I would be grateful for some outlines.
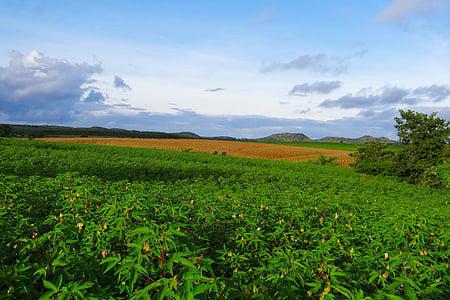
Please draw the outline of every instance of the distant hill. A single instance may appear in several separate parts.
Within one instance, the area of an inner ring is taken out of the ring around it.
[[[363,144],[371,142],[394,143],[396,142],[385,137],[375,137],[367,135],[357,138],[333,137],[327,137],[316,140],[312,140],[303,133],[277,133],[266,137],[255,139],[238,139],[228,136],[204,137],[192,132],[183,132],[171,133],[152,131],[147,131],[129,130],[117,128],[106,128],[97,126],[91,127],[76,127],[49,125],[29,125],[7,124],[0,124],[0,136],[3,131],[7,132],[6,136],[29,137],[109,137],[132,138],[148,138],[171,139],[198,139],[225,140],[234,141],[232,140],[267,142],[299,142],[312,141],[334,143]]]
[[[327,137],[315,140],[315,141],[322,142],[340,143],[344,143],[363,144],[373,142],[379,142],[388,144],[395,143],[395,141],[388,139],[390,138],[382,137],[374,137],[369,135],[365,135],[358,138],[333,137]]]
[[[256,141],[265,142],[293,142],[308,141],[312,140],[309,137],[302,133],[280,133],[276,134],[273,134],[269,136],[257,139],[256,140]]]

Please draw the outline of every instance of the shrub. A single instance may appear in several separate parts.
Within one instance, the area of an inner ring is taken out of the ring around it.
[[[369,174],[383,174],[388,175],[392,174],[394,169],[395,153],[391,150],[388,149],[388,145],[378,142],[368,144],[364,147],[360,147],[357,152],[353,155],[355,158],[354,167],[358,173],[359,172]]]
[[[328,157],[322,154],[320,154],[319,158],[314,162],[320,165],[335,165],[336,163],[336,157]]]

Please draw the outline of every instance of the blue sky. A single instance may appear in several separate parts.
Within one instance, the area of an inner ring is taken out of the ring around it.
[[[203,135],[230,135],[238,137],[256,137],[277,132],[302,132],[316,138],[328,135],[353,137],[365,134],[394,137],[393,118],[399,108],[409,108],[426,112],[437,111],[443,117],[450,118],[450,1],[444,0],[222,1],[6,1],[0,4],[0,122],[118,127],[133,129],[171,131],[194,131]]]

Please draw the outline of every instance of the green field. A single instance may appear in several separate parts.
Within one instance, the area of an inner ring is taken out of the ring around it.
[[[356,150],[363,145],[359,144],[343,143],[323,142],[305,141],[303,142],[269,142],[272,144],[303,147],[312,148],[317,148],[335,150],[356,151]]]
[[[158,150],[44,142],[13,139],[0,139],[0,298],[34,299],[42,295],[44,299],[60,298],[179,299],[276,299],[447,299],[450,288],[449,259],[449,190],[406,184],[390,178],[361,175],[350,169],[306,163],[295,163],[238,158],[225,156]]]

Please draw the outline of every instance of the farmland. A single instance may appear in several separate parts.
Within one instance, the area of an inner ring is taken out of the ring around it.
[[[339,165],[349,166],[351,162],[349,155],[350,151],[330,147],[327,143],[322,143],[326,145],[322,148],[319,142],[315,147],[297,147],[297,145],[278,145],[262,143],[229,141],[206,140],[190,139],[145,139],[123,138],[45,138],[46,141],[82,143],[100,145],[119,146],[143,148],[152,148],[168,150],[188,151],[209,153],[224,154],[234,156],[250,158],[258,158],[293,161],[298,162],[298,161],[313,160],[317,159],[320,155],[336,157]],[[354,151],[357,148],[349,148]]]
[[[0,139],[0,298],[77,297],[152,299],[270,298],[363,299],[446,299],[450,287],[449,264],[449,190],[402,183],[394,179],[357,174],[352,169],[308,163],[255,159],[177,151],[9,139]]]

